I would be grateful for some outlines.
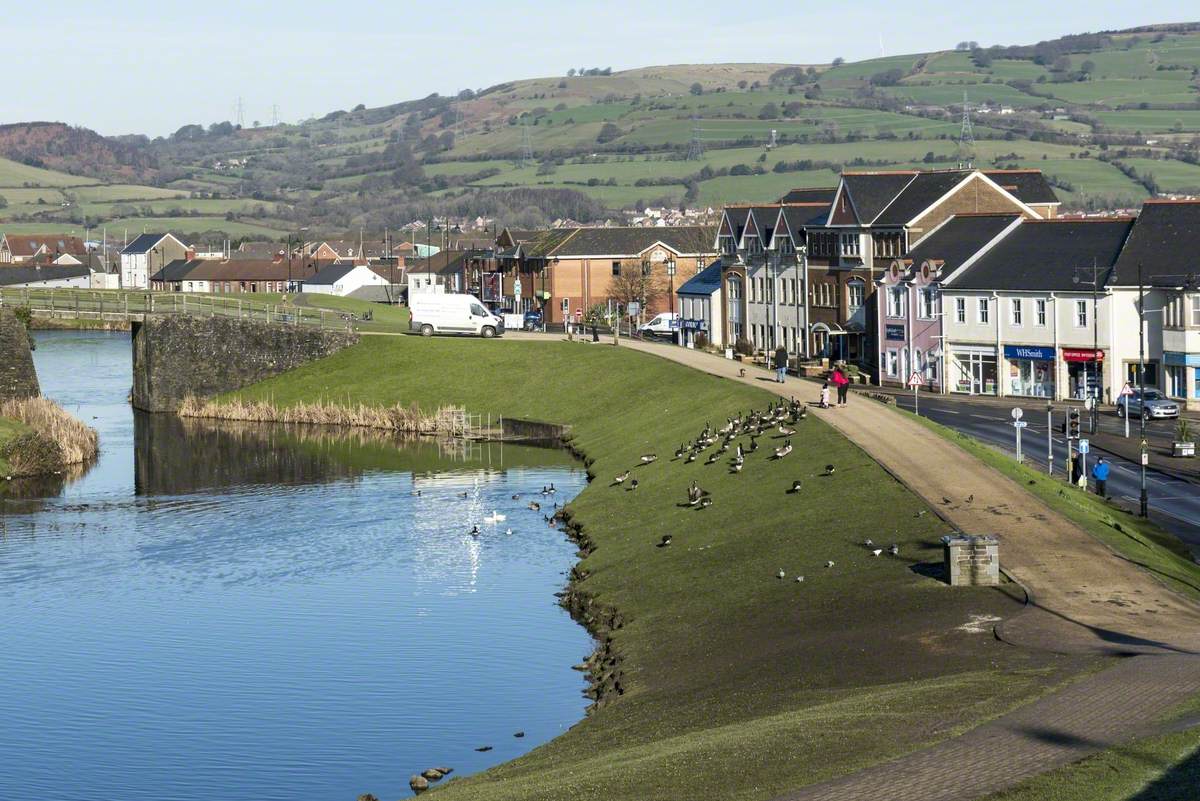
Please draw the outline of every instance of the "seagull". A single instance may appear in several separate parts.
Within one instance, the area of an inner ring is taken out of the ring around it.
[[[620,484],[629,478],[630,472],[631,471],[627,470],[626,471],[614,477],[613,482],[615,484]]]
[[[647,464],[651,463],[657,459],[657,455],[653,453],[649,453],[641,456],[640,459],[643,464]]]
[[[794,494],[800,492],[802,488],[802,482],[799,480],[794,480],[788,492]]]
[[[872,552],[873,556],[877,557],[881,555],[882,551],[882,549],[874,549]]]
[[[796,582],[799,583],[803,582],[806,578],[802,575],[798,575],[795,579]]]
[[[505,532],[506,535],[512,535],[513,531],[511,528],[507,528]]]
[[[785,578],[786,576],[784,569],[780,569],[777,574],[777,578],[781,579],[781,580]]]

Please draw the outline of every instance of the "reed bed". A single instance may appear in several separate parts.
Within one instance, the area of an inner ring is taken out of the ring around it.
[[[304,402],[288,406],[278,406],[268,401],[220,400],[202,399],[191,396],[183,401],[178,411],[179,417],[203,418],[255,422],[290,423],[367,428],[426,435],[461,436],[465,433],[464,426],[465,414],[463,409],[455,407],[442,407],[433,412],[425,412],[415,404],[408,406],[399,404],[381,407],[361,404],[345,405],[327,401]]]
[[[42,397],[24,399],[14,399],[0,402],[0,416],[19,421],[31,429],[31,433],[11,441],[6,456],[12,465],[27,461],[41,464],[51,461],[58,461],[57,467],[86,463],[98,454],[98,436],[96,431],[74,417],[52,400]],[[31,459],[33,449],[39,451],[37,459]]]

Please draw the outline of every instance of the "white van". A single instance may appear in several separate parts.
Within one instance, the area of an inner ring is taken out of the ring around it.
[[[642,335],[661,336],[666,337],[673,336],[678,326],[675,313],[669,312],[664,312],[659,314],[649,321],[640,326],[638,330]]]
[[[410,331],[419,331],[422,336],[431,336],[435,334],[459,334],[476,335],[487,339],[504,333],[503,320],[486,309],[475,296],[466,294],[418,293],[410,295]]]

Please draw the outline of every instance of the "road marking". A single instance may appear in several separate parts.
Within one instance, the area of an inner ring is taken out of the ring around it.
[[[974,414],[969,415],[974,418],[979,419],[985,420],[991,422],[996,422],[998,418],[993,418],[989,416]]]
[[[961,414],[961,412],[953,410],[947,409],[942,409],[938,411],[942,412],[941,413],[957,415]]]

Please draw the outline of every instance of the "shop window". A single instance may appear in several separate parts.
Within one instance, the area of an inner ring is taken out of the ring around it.
[[[1193,382],[1194,388],[1193,393],[1193,397],[1200,400],[1200,367],[1198,367],[1193,369]]]
[[[1035,324],[1040,327],[1046,326],[1047,318],[1047,303],[1046,299],[1035,299],[1035,310],[1036,320]]]
[[[988,298],[978,298],[978,322],[981,324],[988,324],[989,320],[989,302]]]
[[[1176,398],[1186,398],[1186,368],[1182,366],[1174,365],[1165,366],[1166,392],[1169,397]]]

